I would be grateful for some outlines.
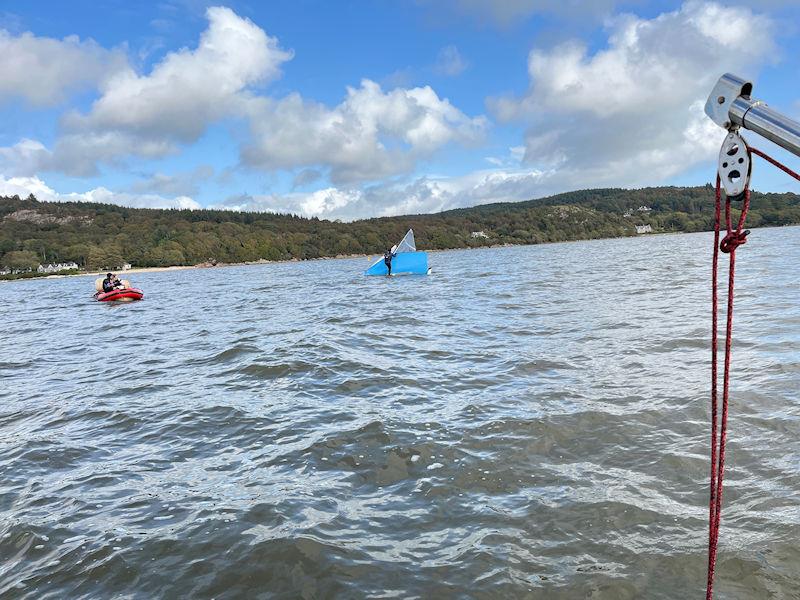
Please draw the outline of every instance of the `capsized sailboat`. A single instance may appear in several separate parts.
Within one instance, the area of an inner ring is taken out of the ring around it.
[[[413,231],[410,229],[397,246],[392,249],[392,275],[401,274],[415,274],[424,275],[429,273],[428,260],[427,253],[416,249]],[[384,261],[383,257],[381,257],[365,271],[365,275],[387,275],[388,269]]]

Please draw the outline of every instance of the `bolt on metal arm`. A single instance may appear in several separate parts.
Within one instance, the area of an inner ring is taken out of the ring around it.
[[[718,81],[705,104],[705,113],[717,124],[730,131],[743,128],[754,132],[800,157],[800,123],[793,120],[768,107],[764,102],[751,99],[752,83],[730,73],[726,73]]]

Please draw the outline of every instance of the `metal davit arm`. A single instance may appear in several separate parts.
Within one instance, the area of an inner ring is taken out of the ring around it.
[[[800,123],[793,120],[768,107],[764,102],[751,99],[752,83],[727,72],[718,81],[705,104],[705,113],[716,123],[722,127],[731,131],[740,127],[754,132],[800,157]]]

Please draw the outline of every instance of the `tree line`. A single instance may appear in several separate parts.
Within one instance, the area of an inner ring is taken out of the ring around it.
[[[710,185],[695,187],[659,187],[634,190],[618,189],[595,189],[570,192],[536,200],[490,204],[429,214],[367,219],[346,223],[283,214],[203,210],[172,210],[138,209],[106,204],[70,202],[66,203],[40,202],[36,198],[0,197],[0,265],[8,269],[35,269],[40,264],[73,261],[88,270],[117,269],[127,262],[139,267],[190,265],[211,261],[225,263],[264,260],[309,259],[354,254],[379,254],[401,239],[409,227],[414,229],[418,247],[425,250],[477,247],[502,244],[527,244],[636,235],[634,225],[651,225],[653,232],[689,232],[709,230],[713,227],[714,190]],[[751,227],[800,224],[800,195],[789,193],[754,193],[748,222]]]

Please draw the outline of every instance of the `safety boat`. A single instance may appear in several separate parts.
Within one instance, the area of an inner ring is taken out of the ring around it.
[[[106,292],[102,291],[102,279],[98,278],[95,283],[96,291],[94,297],[97,301],[106,302],[129,302],[143,299],[143,290],[132,287],[129,281],[125,280],[121,280],[123,287]]]
[[[392,248],[391,269],[391,275],[411,274],[425,275],[430,273],[427,253],[423,251],[417,251],[414,238],[413,230],[409,229],[407,233],[403,238],[400,243]],[[366,275],[381,275],[386,276],[389,272],[383,257],[379,257],[364,273]]]

